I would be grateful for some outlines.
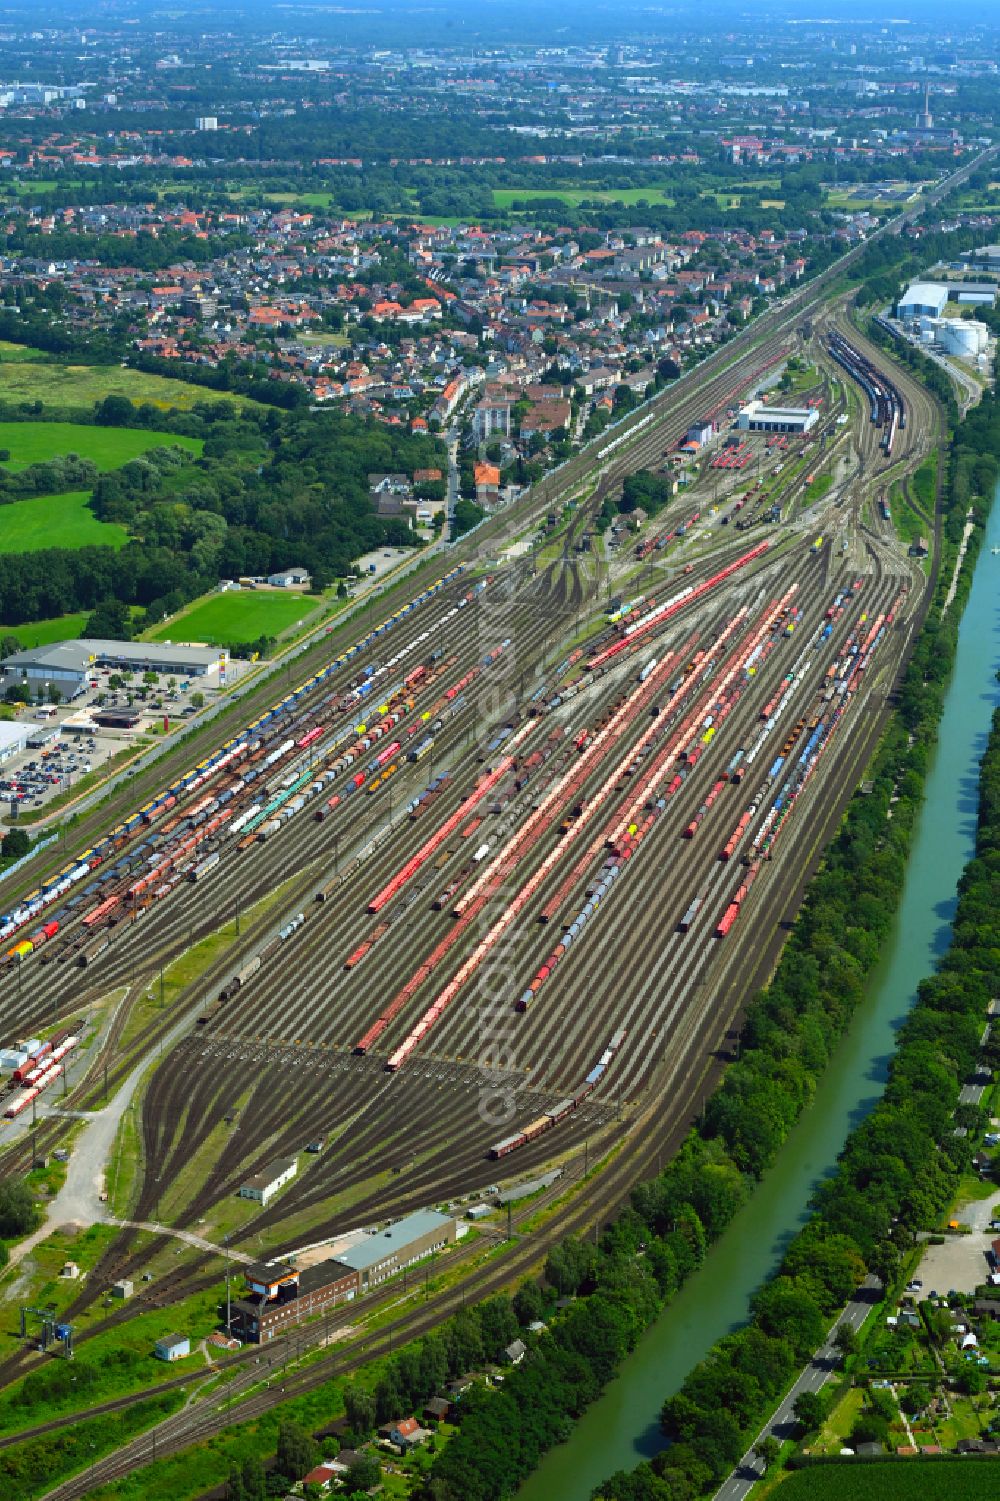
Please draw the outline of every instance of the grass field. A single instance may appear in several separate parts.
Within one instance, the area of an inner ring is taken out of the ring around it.
[[[772,1493],[783,1501],[918,1501],[990,1501],[1000,1493],[1000,1461],[963,1458],[936,1460],[912,1458],[902,1461],[866,1464],[840,1463],[814,1466],[793,1472]]]
[[[180,446],[199,456],[202,450],[204,440],[170,434],[63,422],[0,422],[0,447],[11,451],[10,468],[17,468],[72,452],[95,463],[102,470],[113,469],[155,447]]]
[[[509,209],[514,201],[529,201],[539,199],[558,199],[570,206],[577,206],[586,201],[632,205],[642,202],[662,205],[673,206],[674,200],[659,187],[651,186],[644,188],[627,188],[608,190],[601,190],[593,188],[511,189],[493,189],[494,206],[501,209]]]
[[[317,608],[318,599],[276,591],[248,591],[212,595],[197,602],[186,612],[157,627],[148,637],[154,641],[202,641],[224,646],[234,642],[252,641],[262,635],[275,637]]]
[[[29,624],[1,627],[3,634],[17,636],[25,649],[60,641],[75,639],[80,636],[89,617],[87,612],[79,612],[51,618]]]
[[[47,357],[43,351],[34,349],[28,346],[14,343],[4,340],[0,340],[0,362],[45,362]]]
[[[207,388],[118,366],[59,365],[45,362],[5,363],[0,359],[0,400],[14,403],[40,400],[49,405],[87,407],[109,395],[121,395],[138,404],[147,402],[161,409],[176,408],[187,410],[197,403],[226,400],[235,405],[250,405],[250,399],[231,393],[217,392]]]
[[[0,507],[0,553],[26,553],[52,547],[73,549],[91,545],[100,545],[121,548],[128,540],[128,532],[119,525],[100,521],[89,508],[90,492],[76,491],[21,500]]]

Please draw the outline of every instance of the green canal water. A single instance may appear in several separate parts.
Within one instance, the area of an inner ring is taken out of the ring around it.
[[[1000,545],[1000,494],[998,490],[962,624],[957,655],[893,936],[869,984],[868,994],[817,1089],[815,1100],[789,1137],[776,1164],[699,1269],[648,1332],[604,1395],[588,1409],[568,1442],[552,1450],[518,1493],[518,1501],[587,1501],[595,1487],[616,1469],[631,1467],[659,1450],[658,1408],[717,1339],[746,1321],[751,1293],[776,1267],[786,1245],[807,1219],[809,1200],[817,1184],[832,1172],[847,1135],[872,1108],[882,1090],[897,1030],[915,999],[916,988],[949,940],[959,875],[973,851],[979,764],[1000,690],[993,676],[1000,662],[1000,559],[990,549]]]

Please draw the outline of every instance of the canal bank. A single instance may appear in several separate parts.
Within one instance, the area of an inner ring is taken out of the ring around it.
[[[614,1382],[578,1423],[569,1442],[551,1451],[518,1493],[518,1501],[586,1501],[595,1487],[616,1469],[629,1468],[660,1449],[658,1409],[717,1339],[747,1320],[751,1293],[773,1272],[788,1242],[807,1220],[810,1198],[817,1184],[832,1172],[847,1135],[870,1110],[881,1092],[897,1029],[911,1007],[917,986],[948,942],[959,876],[973,851],[978,769],[999,691],[994,675],[1000,658],[1000,559],[991,553],[1000,543],[1000,500],[995,497],[961,627],[953,674],[946,694],[935,756],[929,771],[896,922],[881,961],[868,983],[867,996],[818,1086],[812,1105],[791,1133],[774,1166],[697,1271],[645,1336]]]

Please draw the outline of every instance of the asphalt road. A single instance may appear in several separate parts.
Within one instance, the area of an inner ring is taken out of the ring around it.
[[[802,1392],[818,1392],[835,1372],[839,1363],[839,1356],[832,1339],[841,1324],[847,1324],[857,1332],[881,1295],[881,1285],[876,1277],[868,1276],[833,1325],[826,1341],[814,1356],[740,1462],[716,1493],[714,1501],[743,1501],[753,1486],[764,1475],[764,1466],[753,1450],[767,1436],[773,1436],[780,1444],[794,1435],[798,1426],[793,1411],[796,1399]]]

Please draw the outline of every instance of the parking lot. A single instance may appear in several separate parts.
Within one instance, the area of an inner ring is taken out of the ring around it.
[[[958,1217],[963,1226],[969,1226],[969,1233],[948,1235],[943,1245],[927,1245],[916,1272],[923,1284],[918,1296],[926,1297],[934,1293],[942,1296],[952,1292],[971,1293],[988,1280],[991,1270],[986,1254],[1000,1231],[990,1228],[990,1222],[1000,1215],[1000,1192],[987,1198],[974,1202],[961,1211]]]
[[[18,719],[37,743],[0,763],[0,819],[10,823],[15,803],[19,812],[40,810],[55,796],[71,788],[90,772],[98,772],[139,737],[161,732],[165,718],[171,731],[181,728],[203,708],[215,702],[234,685],[250,664],[230,662],[224,687],[216,674],[187,680],[159,675],[156,682],[146,682],[139,673],[129,674],[108,669],[95,669],[84,692],[71,701],[54,706],[20,708]],[[128,710],[142,717],[134,729],[97,727],[90,716],[103,710]]]

